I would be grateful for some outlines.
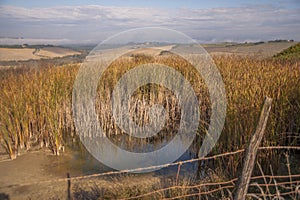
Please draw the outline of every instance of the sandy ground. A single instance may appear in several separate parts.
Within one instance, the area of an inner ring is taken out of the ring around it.
[[[65,153],[59,157],[52,155],[50,151],[40,150],[25,153],[14,160],[9,160],[7,156],[1,153],[0,160],[0,199],[67,199],[68,195],[68,184],[67,180],[60,180],[67,177],[67,173],[70,173],[71,177],[85,176],[82,172],[86,167],[80,164],[72,161],[76,155],[75,156],[70,153]],[[73,196],[78,192],[77,186],[78,187],[87,192],[96,187],[115,190],[114,189],[121,186],[150,185],[159,184],[159,178],[150,173],[151,174],[133,175],[104,176],[93,178],[75,180],[71,180],[70,194]],[[79,159],[78,163],[83,161]]]
[[[49,58],[62,57],[72,55],[78,55],[81,53],[67,48],[55,47],[46,47],[41,49],[27,48],[0,48],[0,61],[20,61],[33,59],[36,60],[43,58]]]
[[[44,197],[54,197],[66,199],[67,190],[66,183],[60,182],[53,184],[46,183],[44,184],[33,184],[18,186],[18,184],[22,184],[39,181],[54,180],[59,178],[59,176],[48,173],[45,166],[49,163],[50,159],[49,158],[50,155],[46,156],[44,152],[31,152],[33,153],[28,153],[19,157],[15,160],[9,161],[5,160],[0,162],[0,194],[8,195],[10,199],[48,199]]]

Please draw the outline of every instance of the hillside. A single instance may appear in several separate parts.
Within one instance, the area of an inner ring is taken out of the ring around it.
[[[299,59],[300,57],[300,42],[280,52],[274,56],[275,58],[288,59]]]

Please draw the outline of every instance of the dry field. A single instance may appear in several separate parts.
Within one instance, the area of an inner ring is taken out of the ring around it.
[[[280,52],[285,49],[289,48],[291,46],[296,44],[298,42],[270,42],[272,43],[250,44],[232,44],[234,45],[228,44],[221,44],[203,45],[206,51],[212,55],[233,55],[248,56],[269,57],[274,55]]]
[[[297,43],[295,42],[275,42],[273,43],[268,43],[256,44],[252,43],[246,44],[230,44],[226,43],[222,44],[206,44],[202,45],[206,51],[212,55],[233,55],[263,57],[269,57],[276,54],[289,47]],[[81,53],[68,48],[58,47],[45,47],[40,49],[32,48],[0,48],[0,61],[20,61],[35,60],[46,59],[59,58],[72,55],[80,55]],[[130,54],[129,57],[133,54],[147,54],[153,56],[157,56],[163,51],[168,51],[176,47],[173,45],[169,45],[165,46],[151,48],[137,49]]]
[[[57,47],[46,47],[41,49],[29,48],[0,48],[0,61],[17,61],[34,60],[38,60],[42,58],[46,58],[48,59],[73,55],[78,55],[81,53],[67,48]]]
[[[175,45],[167,45],[169,46],[164,46],[148,48],[142,49],[138,49],[134,51],[132,51],[127,55],[133,56],[131,55],[143,54],[151,56],[156,56],[161,55],[159,54],[163,51],[169,51],[173,48],[174,48]]]
[[[266,43],[261,43],[233,44],[228,43],[218,44],[203,44],[201,45],[210,55],[215,56],[231,55],[252,57],[253,56],[263,58],[270,57],[288,48],[293,45],[297,44],[297,42],[270,42]],[[128,55],[139,54],[145,54],[153,56],[158,56],[164,51],[169,51],[175,48],[182,48],[179,44],[178,46],[174,45],[169,45],[167,46],[155,47],[143,49],[138,49],[132,52]],[[189,46],[189,50],[194,48]]]

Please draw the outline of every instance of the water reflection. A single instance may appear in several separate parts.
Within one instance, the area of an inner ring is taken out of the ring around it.
[[[49,156],[50,161],[50,165],[45,166],[50,173],[62,177],[66,177],[66,172],[70,173],[72,177],[76,176],[87,175],[106,172],[115,170],[103,164],[93,157],[84,146],[80,141],[78,137],[73,141],[69,140],[67,144],[66,152],[62,156],[58,157],[54,156]],[[199,167],[198,161],[194,161],[196,162],[182,164],[180,168],[180,177],[188,178],[192,178],[196,177],[198,173]],[[178,165],[166,167],[151,173],[155,176],[168,177],[176,177],[178,169]],[[196,144],[192,144],[190,148],[177,160],[175,162],[188,160],[193,158],[197,158],[197,151]],[[145,151],[154,150],[163,146],[168,142],[170,138],[166,138],[161,141],[157,140],[151,143],[150,142],[142,145]],[[121,136],[122,140],[119,140],[119,142],[124,144],[127,142],[120,142],[127,137]],[[141,147],[139,145],[139,150]]]

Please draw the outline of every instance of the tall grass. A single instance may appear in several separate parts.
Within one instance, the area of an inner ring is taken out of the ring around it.
[[[0,120],[1,142],[12,159],[14,159],[23,149],[27,150],[33,146],[45,146],[50,148],[54,154],[59,155],[59,151],[63,146],[63,133],[69,133],[74,130],[73,125],[73,121],[71,115],[71,91],[74,77],[76,73],[76,66],[63,66],[61,67],[50,67],[29,69],[25,71],[14,70],[2,71],[3,75],[0,84],[1,93],[0,98],[1,113],[0,114]]]
[[[267,95],[275,100],[273,105],[265,137],[262,145],[300,145],[298,141],[289,136],[299,136],[300,128],[300,68],[298,62],[294,60],[285,61],[273,59],[260,59],[230,56],[226,57],[219,56],[213,58],[221,73],[225,84],[228,103],[227,115],[224,129],[217,145],[212,152],[217,153],[234,150],[244,147],[255,128],[263,98]],[[65,138],[76,133],[73,123],[71,106],[72,88],[79,65],[63,65],[34,68],[30,68],[22,71],[12,70],[1,71],[0,90],[0,139],[8,154],[13,159],[24,149],[39,146],[45,146],[53,151],[57,156],[63,149]],[[136,56],[118,59],[105,71],[98,84],[98,96],[96,106],[100,123],[107,135],[115,142],[121,144],[120,138],[125,135],[115,124],[110,107],[111,94],[115,85],[121,76],[129,70],[138,65],[153,62],[164,64],[174,68],[185,76],[192,86],[200,102],[199,108],[201,117],[198,134],[198,141],[205,135],[209,122],[211,105],[208,91],[200,75],[184,60],[173,55],[153,56],[137,55]],[[151,142],[169,140],[173,134],[164,133],[176,133],[180,119],[180,106],[174,94],[166,88],[153,84],[149,84],[138,89],[131,100],[130,113],[135,122],[140,125],[145,125],[149,119],[149,106],[159,102],[166,110],[166,126],[159,135],[146,139],[138,139],[126,136],[126,148],[137,148],[143,152],[143,145]],[[237,169],[240,163],[240,158],[232,157],[225,162],[233,171]],[[265,157],[273,156],[265,152]]]
[[[221,153],[218,151],[232,151],[244,147],[252,133],[254,132],[264,97],[267,96],[273,98],[272,109],[269,118],[266,132],[261,145],[263,146],[278,145],[299,145],[299,141],[294,139],[300,135],[300,67],[297,61],[287,61],[282,62],[274,59],[257,60],[252,58],[226,57],[219,57],[214,59],[221,72],[227,92],[228,106],[225,126],[218,143],[218,148],[215,148],[216,153]],[[268,152],[264,152],[264,156],[259,157],[268,164],[277,160],[277,153]],[[229,163],[231,169],[238,169],[242,162],[242,158],[232,157],[225,164]],[[287,135],[293,136],[295,137],[287,137]]]

